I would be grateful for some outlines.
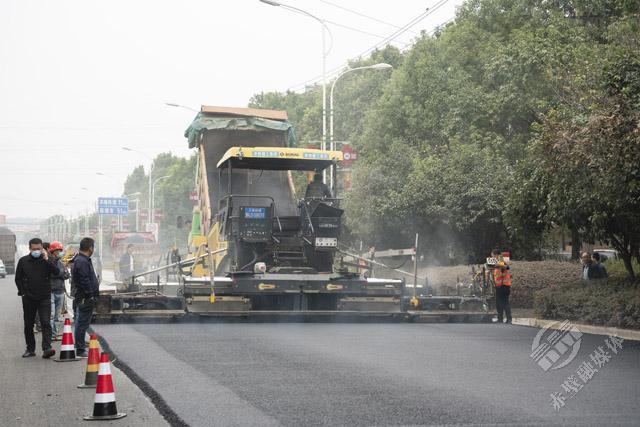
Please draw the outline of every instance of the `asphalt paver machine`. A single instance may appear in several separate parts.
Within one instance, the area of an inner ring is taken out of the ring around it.
[[[341,268],[337,254],[343,225],[339,198],[305,198],[296,195],[292,172],[318,173],[342,161],[342,152],[295,147],[293,130],[284,111],[213,107],[204,106],[185,134],[198,155],[198,205],[194,209],[189,244],[191,253],[176,265],[166,267],[179,269],[179,281],[176,294],[171,296],[154,289],[101,296],[97,315],[107,318],[160,315],[239,316],[265,315],[366,316],[401,316],[405,310],[402,305],[405,284],[402,279],[368,278]]]

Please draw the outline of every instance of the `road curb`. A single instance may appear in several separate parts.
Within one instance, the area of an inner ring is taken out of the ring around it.
[[[607,327],[573,323],[572,324],[583,333],[598,335],[615,336],[623,338],[626,340],[633,340],[640,341],[640,331],[613,327]],[[546,327],[553,329],[557,329],[560,327],[561,321],[533,318],[513,318],[512,324],[517,325],[541,328]]]
[[[108,353],[115,359],[111,362],[115,368],[119,369],[133,384],[139,388],[142,392],[151,402],[165,420],[173,427],[188,427],[188,424],[175,412],[155,389],[143,379],[126,363],[118,359],[104,337],[91,329],[92,333],[96,333],[98,341],[103,351]]]

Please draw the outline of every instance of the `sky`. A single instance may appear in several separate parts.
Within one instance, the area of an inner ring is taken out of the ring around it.
[[[120,196],[128,173],[137,165],[148,167],[151,158],[164,151],[187,157],[191,152],[182,133],[196,114],[187,108],[199,109],[201,104],[245,107],[253,94],[269,91],[303,90],[305,82],[319,81],[322,61],[321,24],[306,16],[254,0],[217,1],[113,0],[108,2],[89,0],[1,0],[0,5],[0,181],[0,213],[12,217],[47,217],[58,213],[69,217],[93,211],[97,196]],[[389,43],[405,49],[422,30],[429,31],[453,18],[462,0],[390,1],[340,0],[289,0],[285,3],[306,11],[326,21],[332,36],[326,64],[327,71],[342,69],[349,58],[355,58],[381,42],[429,8],[432,12]],[[170,107],[166,103],[177,103],[188,108]],[[138,151],[124,151],[123,146]]]

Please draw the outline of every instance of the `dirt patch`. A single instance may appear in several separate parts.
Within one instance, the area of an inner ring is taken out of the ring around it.
[[[562,285],[574,285],[580,283],[581,266],[577,263],[571,262],[547,261],[513,261],[510,263],[512,280],[511,303],[512,307],[529,309],[533,308],[534,291]],[[418,272],[419,277],[427,277],[429,285],[433,287],[435,293],[441,295],[451,295],[457,292],[456,283],[469,284],[473,281],[472,266],[468,265],[457,265],[455,266],[444,266],[420,268]],[[376,273],[382,277],[398,277],[397,273],[380,269]],[[480,271],[481,265],[474,266],[476,272]],[[413,278],[405,277],[408,283],[412,283]]]

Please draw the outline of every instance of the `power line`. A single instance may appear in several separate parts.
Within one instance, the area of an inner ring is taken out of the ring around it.
[[[7,130],[24,130],[47,131],[55,130],[68,131],[120,131],[141,130],[158,129],[173,128],[182,125],[175,124],[175,125],[163,123],[165,124],[142,125],[136,126],[108,127],[78,127],[56,126],[43,126],[21,125],[0,125],[0,130],[6,129]]]
[[[400,27],[392,23],[382,20],[352,9],[347,8],[338,4],[325,0],[318,0],[321,2],[337,8],[348,12],[371,20],[379,23],[393,27],[400,30]],[[418,34],[413,31],[408,31],[416,35]]]
[[[353,27],[343,24],[328,20],[323,20],[327,23],[335,26],[344,28],[349,30],[367,35],[373,36],[379,38],[384,39],[388,36],[384,36],[377,34],[373,33]]]
[[[424,19],[449,1],[450,0],[440,0],[434,4],[433,7],[429,8],[414,18],[402,27],[385,38],[385,39],[355,56],[351,58],[351,60],[356,59],[368,54],[381,47]],[[291,86],[286,90],[290,91],[294,91],[305,88],[310,83],[314,83],[323,77],[320,75],[296,85]],[[349,59],[346,63],[332,69],[327,73],[327,77],[330,78],[340,72],[348,63]],[[427,35],[434,33],[437,28],[441,28],[437,25],[436,29],[432,29]]]
[[[432,35],[436,33],[436,32],[455,20],[455,16],[438,25],[428,32],[427,35]],[[410,41],[412,42],[407,43],[399,49],[402,51],[406,50],[406,49],[414,44],[414,41]]]
[[[360,53],[357,57],[361,57],[369,53],[382,46],[389,41],[393,40],[393,39],[421,21],[428,16],[434,12],[439,8],[448,2],[450,0],[439,0],[433,7],[428,9],[420,15],[415,18],[403,27],[399,29],[384,40],[376,45]]]
[[[50,204],[61,205],[70,205],[70,203],[68,202],[55,201],[41,200],[34,200],[18,198],[12,197],[0,196],[0,200],[18,201],[21,202],[30,203],[45,204],[52,205]],[[87,203],[85,202],[81,202],[77,204]]]

